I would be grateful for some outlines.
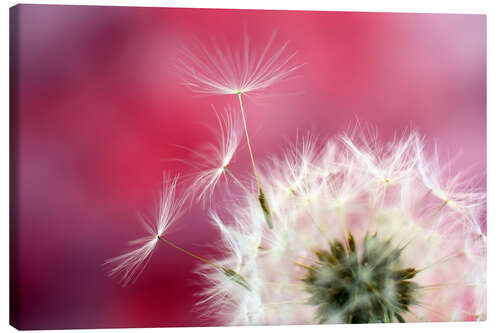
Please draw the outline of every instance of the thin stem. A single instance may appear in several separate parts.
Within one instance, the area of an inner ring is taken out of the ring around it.
[[[298,266],[309,270],[316,270],[318,269],[312,266],[308,265],[295,261],[293,263]]]
[[[322,263],[319,261],[313,258],[303,256],[299,255],[297,255],[297,257],[302,259],[311,261],[315,264],[317,265],[321,265]]]
[[[249,191],[239,180],[230,170],[227,166],[223,166],[224,170],[228,173],[235,182],[237,184],[249,195],[251,195],[251,193]]]
[[[465,283],[461,281],[456,281],[458,282],[443,283],[439,284],[435,284],[425,285],[419,286],[420,289],[438,289],[451,287],[456,286],[461,286],[465,287],[474,288],[478,286],[478,284],[476,283]]]
[[[246,138],[248,146],[252,164],[254,172],[258,187],[260,189],[262,188],[261,185],[260,179],[259,179],[257,170],[250,141],[246,123],[246,118],[244,108],[243,109],[242,96],[241,98],[242,93],[238,92],[237,94],[239,101],[241,111],[245,134],[246,134]]]
[[[196,255],[191,252],[186,250],[171,242],[164,238],[163,236],[159,235],[158,234],[158,239],[171,246],[192,257],[202,262],[213,266],[219,269],[223,268],[222,267],[211,262],[201,257]]]
[[[246,123],[246,119],[242,101],[241,92],[236,92],[239,100],[240,107],[242,114],[242,118],[248,146],[252,164],[254,172],[258,187],[258,197],[259,203],[263,211],[266,222],[269,228],[272,229],[273,227],[273,223],[271,211],[262,188],[260,180],[258,174],[252,150],[248,132]]]
[[[436,309],[432,307],[427,304],[421,303],[420,303],[415,304],[415,305],[433,313],[438,316],[441,320],[446,321],[450,321],[449,317],[444,314]]]
[[[305,286],[303,284],[295,283],[277,282],[263,282],[263,284],[270,285],[274,285],[278,288],[285,287],[302,288]]]
[[[302,300],[293,300],[278,302],[264,303],[260,304],[260,307],[265,307],[278,306],[286,304],[304,304],[308,299],[306,298]]]
[[[444,314],[438,310],[434,306],[436,305],[432,304],[430,304],[419,302],[421,303],[415,304],[425,309],[435,313],[437,315],[443,317],[440,319],[446,319],[444,320],[449,321],[449,317],[448,317]],[[462,309],[458,309],[460,312],[466,315],[468,315],[476,317],[480,317],[480,313],[475,313]]]
[[[306,214],[309,218],[314,226],[316,227],[320,234],[324,239],[328,241],[328,236],[327,238],[326,233],[316,221],[309,211],[307,207],[305,209]]]
[[[427,265],[422,268],[417,270],[419,272],[421,272],[428,269],[433,266],[437,264],[443,263],[449,260],[462,255],[464,254],[464,251],[459,249],[454,252],[439,259],[434,262]]]
[[[250,291],[251,291],[251,287],[247,280],[231,268],[218,265],[192,253],[169,241],[162,236],[158,234],[157,238],[165,243],[186,254],[202,262],[210,265],[221,271],[226,277]]]
[[[449,201],[448,199],[444,200],[443,202],[438,208],[429,218],[429,220],[432,219],[437,216],[438,213],[447,205],[448,205]]]

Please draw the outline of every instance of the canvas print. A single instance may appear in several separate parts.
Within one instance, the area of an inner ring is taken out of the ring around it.
[[[253,325],[393,323],[441,321],[481,321],[486,320],[486,15],[295,11],[35,5],[20,5],[10,8],[11,182],[10,322],[17,329],[41,329]]]

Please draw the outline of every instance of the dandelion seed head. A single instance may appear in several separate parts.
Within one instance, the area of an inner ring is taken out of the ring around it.
[[[309,137],[295,143],[282,155],[273,158],[260,174],[274,222],[273,229],[268,228],[261,208],[253,194],[226,207],[224,220],[214,213],[212,217],[221,233],[223,256],[216,263],[228,265],[247,280],[252,289],[246,290],[234,283],[230,284],[221,272],[206,267],[203,273],[209,287],[204,292],[208,302],[203,303],[211,314],[218,314],[223,324],[282,324],[414,321],[481,320],[485,318],[485,278],[486,236],[481,224],[484,208],[484,194],[468,182],[447,172],[447,166],[439,166],[435,157],[426,154],[423,137],[412,131],[385,145],[380,145],[374,136],[352,133],[322,143]]]

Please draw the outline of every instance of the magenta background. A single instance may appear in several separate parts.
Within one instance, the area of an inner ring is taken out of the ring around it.
[[[482,15],[454,15],[271,11],[254,11],[24,5],[13,9],[18,11],[18,74],[17,94],[16,127],[18,131],[16,195],[10,199],[17,202],[14,243],[16,266],[11,291],[13,320],[18,328],[77,328],[211,325],[213,321],[202,321],[193,309],[199,282],[193,272],[197,263],[173,249],[159,246],[146,270],[135,285],[124,289],[103,274],[101,263],[125,251],[127,242],[145,235],[136,217],[137,211],[150,212],[163,171],[186,171],[182,165],[167,159],[191,157],[172,143],[195,148],[213,138],[202,123],[216,125],[210,104],[221,110],[225,104],[236,105],[235,96],[210,96],[201,98],[182,86],[178,72],[174,70],[178,48],[198,38],[206,42],[210,36],[223,37],[238,47],[246,24],[252,42],[261,46],[278,27],[278,41],[290,41],[290,50],[298,50],[297,62],[306,63],[298,72],[300,77],[276,87],[276,91],[301,91],[298,95],[273,94],[259,102],[247,101],[248,121],[257,160],[262,161],[296,134],[311,132],[322,137],[339,133],[357,120],[376,126],[383,141],[408,128],[417,129],[431,141],[435,140],[446,159],[461,153],[455,165],[456,169],[471,168],[472,173],[486,178],[486,17]],[[202,209],[194,209],[180,221],[178,229],[170,237],[180,245],[203,256],[215,253],[205,247],[217,239]],[[243,174],[250,171],[246,151],[242,150],[235,161],[234,171]]]

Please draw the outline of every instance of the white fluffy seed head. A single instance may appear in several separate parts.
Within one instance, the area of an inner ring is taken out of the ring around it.
[[[276,32],[274,32],[263,49],[256,52],[250,46],[250,41],[246,32],[241,50],[222,46],[214,39],[210,48],[201,43],[192,49],[187,48],[183,49],[179,60],[180,68],[184,76],[184,84],[194,92],[213,95],[222,94],[254,94],[274,84],[278,81],[289,78],[295,70],[302,66],[295,63],[296,52],[287,53],[287,43],[275,46]]]
[[[223,256],[215,263],[231,267],[251,285],[251,292],[230,281],[219,271],[204,266],[202,273],[208,284],[203,305],[207,313],[219,315],[222,324],[303,324],[317,322],[320,306],[311,304],[311,295],[303,281],[311,267],[318,264],[317,251],[328,250],[331,242],[345,240],[347,231],[351,232],[361,254],[375,251],[367,245],[363,249],[363,240],[366,235],[376,235],[380,242],[390,242],[392,249],[402,248],[398,266],[387,266],[393,269],[414,268],[418,273],[410,280],[418,285],[418,289],[408,294],[415,297],[408,310],[398,313],[407,321],[439,321],[485,319],[485,260],[486,238],[482,230],[482,214],[484,210],[484,194],[462,183],[457,177],[445,178],[447,172],[424,153],[423,139],[414,131],[386,145],[379,145],[374,137],[364,136],[358,132],[322,143],[308,138],[286,151],[284,155],[273,158],[271,164],[260,175],[273,218],[274,228],[268,229],[261,208],[253,195],[248,195],[247,200],[235,200],[221,216],[212,213],[213,224],[221,231]],[[346,313],[363,306],[370,300],[371,295],[361,293],[358,298],[354,298],[343,308],[328,312],[328,322],[345,322]],[[387,283],[381,297],[396,299],[398,285]],[[373,277],[368,269],[359,269],[358,281],[364,281]],[[322,278],[331,279],[331,273],[326,270]]]

